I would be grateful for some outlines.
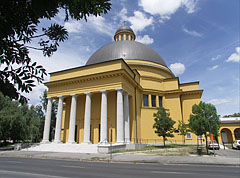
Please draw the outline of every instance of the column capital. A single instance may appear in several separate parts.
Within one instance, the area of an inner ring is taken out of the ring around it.
[[[99,92],[104,93],[108,93],[108,91],[106,90],[102,90]]]
[[[73,97],[78,95],[76,94],[70,94],[70,96],[74,96]]]
[[[53,100],[53,98],[51,97],[47,97],[48,100]]]
[[[127,96],[130,95],[126,92],[122,94],[125,96]]]
[[[123,91],[123,89],[121,88],[117,88],[114,90],[119,91]]]
[[[58,96],[56,97],[64,99],[66,97],[64,96]]]
[[[89,96],[91,96],[91,92],[86,92],[83,94],[85,94]]]

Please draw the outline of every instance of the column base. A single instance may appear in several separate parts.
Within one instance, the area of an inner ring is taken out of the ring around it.
[[[47,144],[52,143],[48,140],[43,140],[39,143],[42,144]]]
[[[125,143],[126,144],[130,144],[133,143],[129,140],[126,140]]]
[[[76,144],[76,142],[74,141],[70,141],[66,142],[66,144]]]
[[[126,143],[123,141],[118,141],[113,145],[122,145]]]
[[[80,144],[86,145],[91,144],[93,143],[90,141],[85,141]]]
[[[64,143],[59,140],[54,140],[54,142],[52,143],[58,144],[62,144]]]
[[[109,142],[107,141],[102,141],[104,142],[101,141],[97,144],[100,145],[109,145]]]

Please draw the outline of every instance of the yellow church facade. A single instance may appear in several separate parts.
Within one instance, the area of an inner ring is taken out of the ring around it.
[[[199,82],[183,83],[179,83],[179,78],[174,76],[161,57],[152,49],[145,45],[135,41],[135,35],[130,27],[123,25],[116,32],[114,38],[115,41],[102,47],[98,50],[90,57],[85,66],[65,70],[56,72],[50,74],[50,81],[45,84],[48,88],[48,103],[44,131],[43,142],[48,142],[49,138],[49,134],[52,99],[58,100],[58,107],[55,131],[54,142],[85,144],[114,143],[120,144],[131,143],[162,143],[162,138],[158,137],[153,128],[154,120],[153,113],[157,112],[157,107],[162,106],[170,113],[170,117],[176,122],[175,127],[176,128],[180,119],[187,123],[192,109],[192,105],[197,104],[201,101],[201,97],[203,90],[199,89]],[[169,143],[183,143],[183,137],[176,132],[175,137],[167,139]],[[196,143],[197,137],[192,134],[187,136],[186,143]]]

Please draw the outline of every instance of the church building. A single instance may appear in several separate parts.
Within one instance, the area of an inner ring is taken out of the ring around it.
[[[58,100],[58,106],[54,140],[55,143],[80,144],[92,144],[111,143],[116,144],[139,143],[162,143],[162,138],[158,137],[153,128],[154,120],[153,114],[157,112],[157,107],[162,106],[170,113],[170,117],[176,122],[175,128],[177,128],[179,119],[187,123],[192,109],[192,105],[197,104],[201,101],[201,97],[203,90],[199,89],[199,82],[180,83],[179,78],[175,76],[165,63],[161,56],[149,47],[134,40],[136,37],[133,31],[129,26],[124,25],[116,30],[114,37],[114,42],[105,45],[98,50],[90,57],[85,65],[78,67],[50,73],[50,81],[44,84],[48,87],[48,100],[46,117],[44,129],[43,142],[49,142],[52,100]],[[183,143],[183,138],[176,130],[175,137],[167,139],[169,143]],[[196,143],[196,136],[187,134],[186,138],[186,142],[191,143]]]

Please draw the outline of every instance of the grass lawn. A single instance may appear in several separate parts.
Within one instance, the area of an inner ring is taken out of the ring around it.
[[[156,145],[151,146],[147,146],[141,149],[131,150],[123,150],[111,152],[114,153],[133,152],[138,153],[148,154],[152,154],[164,156],[182,156],[195,155],[199,154],[197,152],[197,146],[195,145],[186,145],[170,144],[172,145],[160,146],[154,146]],[[206,148],[204,147],[202,147],[202,155],[206,155]]]

